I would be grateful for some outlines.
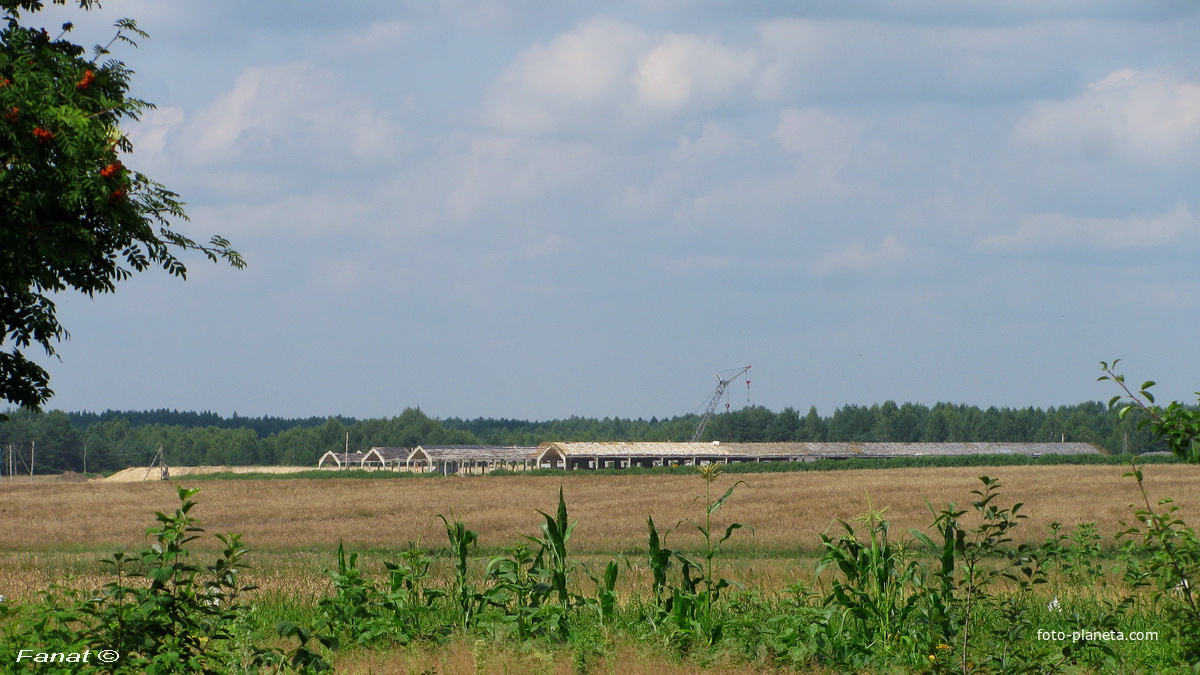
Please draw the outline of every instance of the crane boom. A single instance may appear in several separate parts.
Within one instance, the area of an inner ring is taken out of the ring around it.
[[[748,365],[738,370],[731,376],[727,378],[723,378],[720,373],[717,374],[718,384],[708,403],[707,407],[692,437],[693,442],[699,441],[721,398],[724,394],[728,386],[731,382],[750,370],[751,366]]]

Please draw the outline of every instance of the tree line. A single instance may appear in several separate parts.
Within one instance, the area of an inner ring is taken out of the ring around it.
[[[293,419],[270,417],[257,418],[167,410],[92,413],[36,412],[26,409],[7,411],[9,419],[0,423],[0,447],[14,460],[0,465],[6,475],[11,464],[27,475],[31,456],[36,473],[105,472],[149,464],[160,445],[170,465],[314,465],[326,451],[363,450],[376,446],[409,447],[420,445],[506,445],[533,446],[545,441],[689,441],[700,419],[697,415],[645,419],[572,417],[547,421],[478,418],[432,418],[412,407],[393,417],[361,420],[343,417]],[[1139,429],[1137,414],[1121,418],[1099,401],[1051,408],[1002,408],[943,403],[933,405],[887,402],[881,404],[844,406],[823,417],[812,407],[804,414],[790,407],[777,412],[756,405],[714,416],[702,439],[735,442],[837,441],[880,442],[1088,442],[1114,453],[1139,453],[1163,449],[1148,429]]]

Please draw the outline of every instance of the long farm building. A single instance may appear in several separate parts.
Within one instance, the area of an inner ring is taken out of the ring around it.
[[[1097,455],[1106,453],[1096,445],[1085,443],[953,443],[791,442],[781,443],[660,442],[551,442],[536,446],[417,446],[413,448],[376,447],[363,452],[327,452],[317,465],[324,468],[389,470],[448,474],[480,474],[497,469],[522,470],[541,468],[576,470],[641,467],[694,466],[718,463],[758,462],[803,462],[857,458],[937,457],[979,455],[1021,455],[1031,457],[1047,455]]]

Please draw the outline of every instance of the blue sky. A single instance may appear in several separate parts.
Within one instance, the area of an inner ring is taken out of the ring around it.
[[[59,10],[39,16],[50,25],[75,19],[77,41],[104,42],[114,19],[133,16],[153,38],[117,54],[136,70],[134,93],[159,107],[129,129],[136,151],[124,162],[181,193],[191,217],[183,232],[227,236],[250,262],[242,272],[192,259],[187,282],[148,272],[97,300],[62,295],[59,315],[73,336],[49,365],[57,409],[178,408],[255,415],[390,416],[414,405],[437,417],[664,416],[692,412],[708,397],[718,370],[754,365],[749,401],[775,409],[898,401],[1045,406],[1106,399],[1116,391],[1095,381],[1098,361],[1121,357],[1132,379],[1157,379],[1161,396],[1187,399],[1200,384],[1196,337],[1200,331],[1200,2],[1083,1],[614,2],[173,2],[111,0],[87,18]]]

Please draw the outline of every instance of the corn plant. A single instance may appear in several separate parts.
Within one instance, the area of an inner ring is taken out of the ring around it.
[[[764,617],[755,621],[751,631],[755,636],[755,641],[763,646],[777,663],[794,667],[810,665],[818,659],[834,662],[844,661],[833,654],[845,649],[847,640],[836,624],[835,615],[836,610],[821,603],[814,591],[805,584],[797,583],[783,590],[787,598],[778,606],[769,608]]]
[[[681,557],[675,552],[665,546],[667,536],[674,528],[660,534],[652,516],[648,516],[648,561],[652,576],[652,588],[656,607],[665,609],[669,601],[668,573],[671,568],[672,560]]]
[[[456,520],[452,522],[440,513],[438,517],[442,520],[449,542],[448,551],[452,561],[454,577],[452,583],[451,595],[458,611],[459,625],[465,631],[474,625],[479,611],[485,601],[484,597],[471,582],[469,574],[469,565],[472,553],[478,545],[478,533],[468,529],[462,521]]]
[[[705,506],[703,527],[696,523],[692,523],[704,538],[703,567],[696,565],[684,566],[684,577],[688,577],[688,568],[702,570],[702,576],[697,582],[705,587],[698,596],[697,619],[702,631],[702,636],[709,645],[720,640],[722,627],[714,615],[714,605],[719,600],[722,590],[730,586],[730,581],[714,576],[714,561],[725,542],[730,539],[734,531],[743,527],[742,523],[732,523],[727,526],[724,533],[720,538],[716,538],[712,529],[712,515],[731,497],[738,485],[746,485],[745,481],[737,481],[725,491],[722,496],[714,501],[712,497],[712,484],[721,472],[721,467],[716,464],[699,467],[699,472],[705,483]]]
[[[730,587],[730,582],[714,574],[714,563],[724,544],[742,524],[732,522],[719,537],[712,527],[712,516],[731,496],[737,487],[746,482],[738,480],[719,498],[713,500],[712,483],[721,474],[719,465],[712,464],[699,468],[699,474],[705,482],[705,506],[703,523],[686,521],[700,533],[704,541],[701,562],[665,546],[666,536],[680,526],[684,520],[660,534],[652,518],[648,518],[649,536],[648,552],[655,599],[655,624],[669,619],[673,640],[689,639],[710,646],[720,641],[724,627],[716,615],[716,606],[724,589]],[[668,574],[673,562],[679,562],[679,584],[673,588],[668,585]]]
[[[444,591],[425,586],[432,560],[425,550],[411,543],[399,562],[389,561],[384,563],[388,581],[382,588],[358,566],[358,553],[347,553],[340,542],[336,554],[338,570],[328,571],[335,595],[319,600],[323,628],[335,634],[348,637],[357,644],[366,645],[386,640],[404,644],[416,638],[441,637],[436,627],[427,620],[436,610],[436,601],[444,595]],[[290,631],[287,637],[300,637],[301,633]]]
[[[384,594],[383,603],[390,613],[394,622],[409,636],[416,638],[429,637],[440,637],[431,621],[437,609],[437,601],[446,594],[441,589],[431,588],[426,584],[431,576],[430,569],[433,559],[426,550],[411,542],[397,561],[386,561],[384,565],[388,575],[388,586]]]
[[[617,560],[608,561],[602,574],[598,575],[594,573],[584,564],[584,568],[596,589],[596,597],[586,599],[587,604],[594,606],[597,610],[598,616],[602,624],[607,625],[611,624],[616,616],[617,598],[615,589],[619,575],[619,565]]]
[[[868,511],[856,520],[866,526],[868,535],[865,540],[859,538],[851,524],[843,520],[838,521],[846,532],[836,539],[821,533],[823,554],[816,568],[817,575],[830,566],[836,566],[842,577],[832,580],[826,604],[841,607],[855,619],[864,651],[892,654],[913,644],[901,645],[902,640],[910,642],[910,616],[917,608],[920,597],[914,591],[923,587],[923,567],[915,561],[909,560],[905,545],[892,542],[889,536],[889,524],[884,516],[887,509],[874,510],[868,501]]]
[[[375,584],[358,566],[358,554],[346,552],[340,541],[336,552],[337,570],[326,570],[334,589],[334,595],[320,600],[319,605],[324,627],[338,634],[347,636],[360,645],[366,645],[392,634],[392,625],[385,615],[382,596]],[[299,637],[299,633],[289,630],[289,637]]]
[[[569,631],[569,620],[574,609],[584,603],[583,598],[570,592],[569,585],[570,575],[575,566],[568,558],[567,546],[576,523],[569,522],[567,508],[562,487],[560,485],[558,507],[554,516],[538,510],[545,520],[540,527],[542,533],[540,537],[525,537],[540,548],[532,565],[535,575],[540,577],[548,587],[547,598],[552,595],[557,602],[554,606],[556,630],[561,638],[567,638]]]
[[[933,527],[939,536],[940,542],[936,543],[925,533],[915,530],[910,530],[915,540],[925,545],[928,551],[935,557],[936,563],[926,574],[925,582],[917,590],[921,598],[913,610],[913,617],[916,623],[925,629],[927,642],[934,644],[934,649],[947,650],[957,634],[960,614],[956,596],[957,583],[955,575],[957,567],[956,554],[959,547],[960,536],[966,536],[959,531],[958,518],[966,512],[959,511],[953,502],[940,512],[927,502],[927,506],[934,516]],[[937,650],[930,653],[937,657]]]
[[[501,610],[499,621],[510,626],[515,633],[517,640],[522,642],[532,636],[539,619],[542,599],[551,587],[540,581],[535,575],[534,563],[536,559],[526,544],[516,544],[504,549],[503,555],[495,557],[487,564],[486,573],[490,585],[485,595],[488,604]]]

